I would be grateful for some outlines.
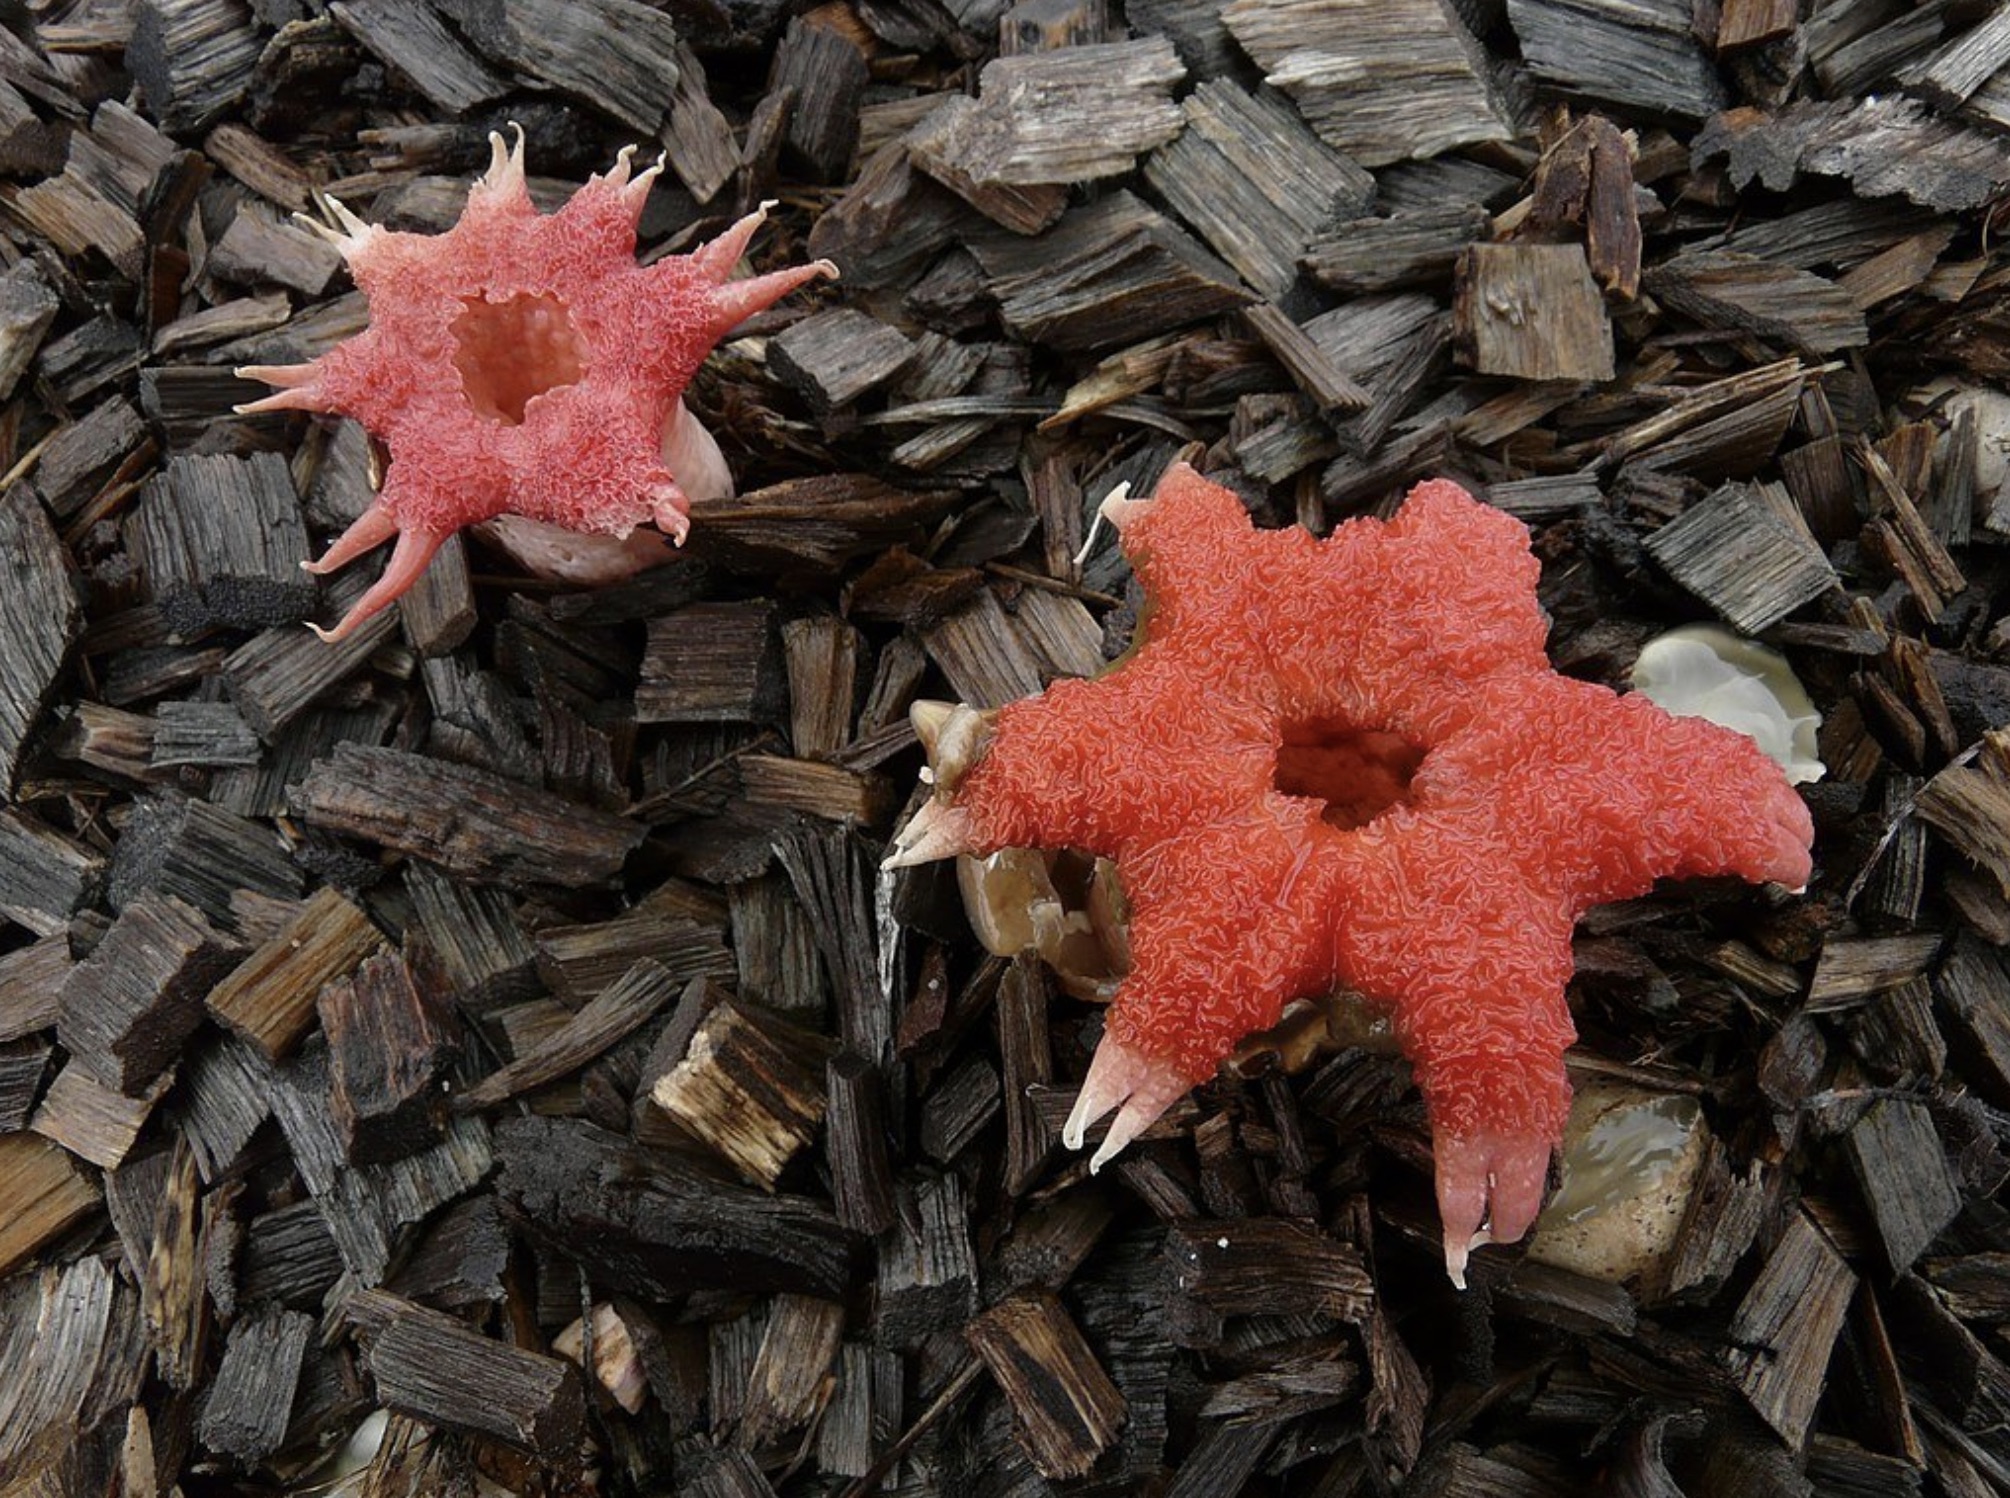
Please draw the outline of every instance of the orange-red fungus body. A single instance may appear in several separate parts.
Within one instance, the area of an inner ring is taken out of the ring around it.
[[[1386,1004],[1431,1111],[1448,1253],[1457,1278],[1470,1243],[1518,1237],[1535,1214],[1570,1099],[1562,1058],[1575,1033],[1565,1002],[1573,920],[1592,904],[1644,893],[1657,877],[1726,873],[1802,887],[1810,875],[1811,818],[1779,769],[1739,733],[1557,674],[1549,667],[1526,527],[1443,480],[1419,485],[1393,520],[1355,519],[1320,541],[1302,530],[1256,531],[1236,496],[1180,465],[1168,472],[1151,503],[1123,503],[1122,540],[1150,597],[1148,640],[1103,678],[1064,681],[999,713],[990,745],[953,792],[972,852],[1009,846],[1074,847],[1115,858],[1132,905],[1135,966],[1114,997],[1090,1117],[1135,1097],[1148,1115],[1212,1072],[1242,1037],[1276,1022],[1286,1001],[1342,983]]]
[[[393,537],[399,542],[383,576],[333,633],[343,635],[411,587],[445,538],[465,526],[508,514],[582,533],[619,537],[650,521],[681,541],[689,504],[664,454],[684,386],[720,337],[746,317],[832,267],[822,262],[737,282],[728,279],[763,215],[750,215],[698,250],[642,266],[634,260],[637,220],[656,168],[630,178],[626,151],[611,173],[590,179],[556,213],[539,214],[527,193],[521,145],[506,153],[498,136],[494,160],[454,227],[433,236],[388,231],[338,209],[345,231],[332,235],[370,306],[370,326],[308,364],[240,370],[281,389],[244,409],[300,409],[351,415],[385,445],[390,457],[380,495],[312,570],[330,571]]]

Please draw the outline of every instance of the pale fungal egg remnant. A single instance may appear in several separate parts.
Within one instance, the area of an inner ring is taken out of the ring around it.
[[[1816,733],[1822,719],[1783,655],[1717,625],[1689,625],[1659,635],[1642,648],[1632,673],[1632,687],[1672,714],[1702,718],[1748,736],[1785,771],[1791,784],[1818,781],[1826,771],[1818,756]]]

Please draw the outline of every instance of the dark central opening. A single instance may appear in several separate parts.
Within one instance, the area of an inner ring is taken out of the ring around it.
[[[462,311],[450,326],[457,345],[454,358],[469,404],[478,416],[503,424],[520,426],[532,397],[578,382],[584,370],[583,352],[565,305],[554,296],[519,294],[501,302],[465,297]]]
[[[1426,754],[1423,748],[1394,732],[1335,724],[1287,724],[1273,782],[1278,791],[1325,802],[1324,821],[1343,829],[1363,826],[1391,808],[1406,801],[1412,781]]]

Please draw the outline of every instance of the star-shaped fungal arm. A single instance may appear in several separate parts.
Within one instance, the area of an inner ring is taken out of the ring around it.
[[[550,216],[537,213],[526,189],[521,132],[513,149],[492,135],[493,159],[456,225],[436,237],[389,231],[331,203],[338,227],[328,231],[370,304],[371,326],[307,364],[240,368],[238,374],[279,387],[241,410],[301,410],[349,415],[367,427],[390,453],[383,486],[373,503],[309,570],[329,572],[396,538],[386,571],[327,637],[340,638],[410,589],[444,540],[463,526],[506,516],[616,542],[650,523],[679,543],[688,529],[689,500],[678,471],[696,449],[681,402],[684,386],[717,341],[745,318],[834,267],[822,261],[744,280],[729,279],[766,212],[751,213],[707,245],[644,267],[634,259],[636,225],[660,163],[631,175],[631,148]]]
[[[915,716],[934,768],[935,795],[898,838],[890,865],[1020,844],[1084,848],[1114,856],[1132,909],[1133,969],[1121,985],[1065,1137],[1078,1146],[1089,1123],[1116,1110],[1095,1164],[1122,1148],[1249,1033],[1275,1023],[1285,1002],[1344,982],[1387,1006],[1431,1112],[1448,1269],[1459,1283],[1474,1244],[1517,1239],[1535,1218],[1570,1098],[1562,1057],[1575,1035],[1564,999],[1574,919],[1595,902],[1641,893],[1659,876],[1727,872],[1801,887],[1810,875],[1811,820],[1782,774],[1742,735],[1554,674],[1543,653],[1536,566],[1522,525],[1443,481],[1419,486],[1393,521],[1351,520],[1322,542],[1299,532],[1257,532],[1233,495],[1176,465],[1151,500],[1106,504],[1148,589],[1149,637],[1123,665],[1094,681],[1065,683],[992,715],[926,704]]]

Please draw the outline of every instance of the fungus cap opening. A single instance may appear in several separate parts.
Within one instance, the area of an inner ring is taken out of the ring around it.
[[[450,325],[456,344],[454,359],[470,406],[479,417],[504,425],[521,425],[531,398],[575,383],[584,375],[584,349],[565,304],[553,295],[519,293],[497,303],[480,297],[463,298],[463,310]]]
[[[1410,786],[1425,757],[1425,750],[1396,732],[1341,724],[1313,722],[1286,725],[1273,776],[1274,787],[1284,794],[1311,798],[1326,803],[1322,819],[1337,828],[1348,829],[1364,826],[1397,805],[1406,804]]]

